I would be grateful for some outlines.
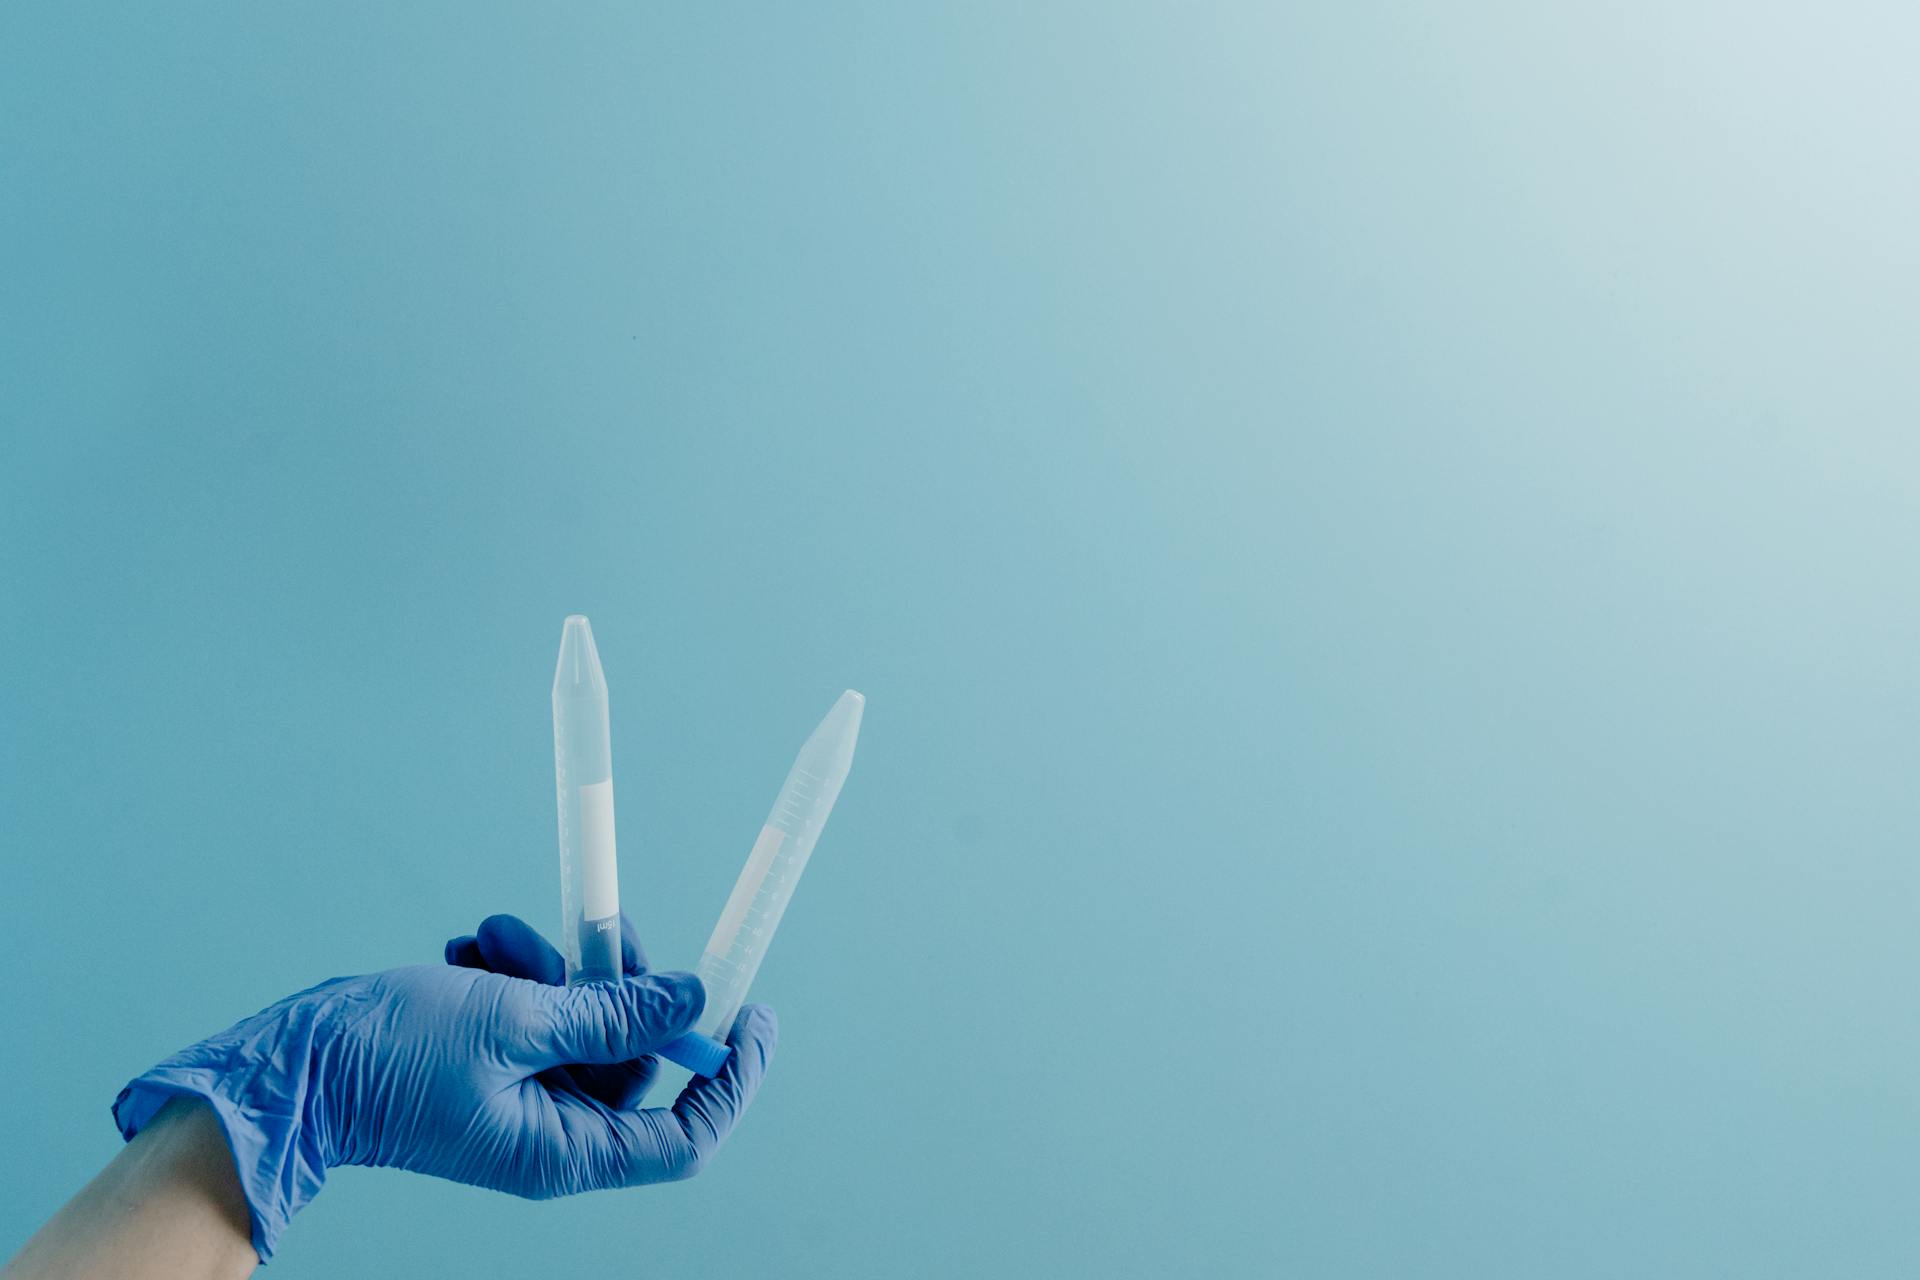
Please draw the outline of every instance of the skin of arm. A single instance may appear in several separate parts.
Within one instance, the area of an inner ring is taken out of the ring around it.
[[[58,1280],[109,1276],[132,1280],[238,1280],[253,1273],[258,1259],[250,1238],[249,1216],[229,1148],[211,1109],[203,1102],[178,1098],[168,1104],[115,1158],[28,1241],[19,1254],[0,1272],[0,1280]]]

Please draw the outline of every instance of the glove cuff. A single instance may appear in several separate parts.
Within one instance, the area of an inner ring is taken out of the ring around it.
[[[311,1072],[319,1019],[314,1009],[294,997],[166,1060],[130,1081],[112,1105],[113,1117],[124,1139],[132,1140],[172,1097],[194,1098],[209,1104],[225,1137],[249,1211],[252,1243],[261,1262],[268,1261],[291,1216],[316,1196],[325,1181],[326,1163],[306,1107],[316,1094]]]
[[[261,1263],[268,1262],[292,1212],[312,1198],[324,1180],[324,1169],[314,1168],[310,1179],[297,1175],[293,1181],[306,1183],[293,1198],[285,1195],[270,1171],[277,1166],[291,1170],[292,1162],[281,1164],[268,1154],[275,1146],[289,1146],[277,1122],[235,1103],[204,1083],[174,1078],[158,1069],[131,1082],[118,1096],[111,1111],[124,1139],[132,1140],[173,1097],[193,1098],[207,1103],[215,1115],[234,1160],[235,1171],[248,1206],[252,1244]]]

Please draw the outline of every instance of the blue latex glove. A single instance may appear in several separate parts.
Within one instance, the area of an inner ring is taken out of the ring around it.
[[[482,922],[475,935],[465,935],[449,940],[444,951],[448,963],[554,985],[565,984],[566,960],[537,931],[516,916],[495,914]],[[573,1065],[554,1069],[558,1077],[614,1108],[637,1107],[657,1073],[659,1060],[649,1054],[633,1061],[607,1065]],[[648,971],[645,953],[630,918],[621,913],[623,973],[631,977],[645,976]]]
[[[697,978],[685,973],[646,974],[636,942],[629,975],[617,983],[563,987],[517,975],[545,962],[544,941],[517,920],[495,916],[478,936],[509,938],[496,952],[501,972],[466,966],[468,959],[488,963],[477,938],[469,954],[456,938],[447,951],[462,964],[405,968],[332,980],[301,992],[166,1060],[129,1083],[112,1108],[123,1136],[130,1140],[172,1096],[196,1097],[210,1103],[226,1135],[250,1210],[254,1248],[266,1261],[291,1215],[318,1194],[328,1169],[343,1164],[397,1167],[534,1198],[681,1179],[695,1174],[725,1138],[756,1092],[775,1044],[777,1025],[764,1005],[744,1008],[729,1037],[736,1051],[718,1077],[693,1080],[670,1109],[634,1106],[652,1073],[646,1055],[694,1025],[705,999]]]

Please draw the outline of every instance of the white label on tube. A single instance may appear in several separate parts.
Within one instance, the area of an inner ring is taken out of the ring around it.
[[[581,876],[582,909],[584,920],[593,921],[616,915],[619,909],[613,794],[611,779],[580,787],[581,838],[580,843],[582,861]]]

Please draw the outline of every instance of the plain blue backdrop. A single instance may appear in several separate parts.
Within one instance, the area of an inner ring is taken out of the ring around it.
[[[1910,1276],[1920,1269],[1920,931],[1915,302],[1920,270],[1912,10],[1891,4],[1319,5],[52,4],[0,6],[0,1000],[0,1254],[11,1250],[117,1148],[106,1108],[123,1080],[159,1057],[324,976],[426,960],[490,911],[558,918],[548,687],[562,616],[590,614],[612,687],[624,896],[661,964],[691,966],[798,742],[844,686],[871,699],[857,767],[758,987],[785,1026],[769,1086],[725,1153],[693,1183],[537,1205],[389,1171],[341,1170],[286,1236],[274,1276]]]

